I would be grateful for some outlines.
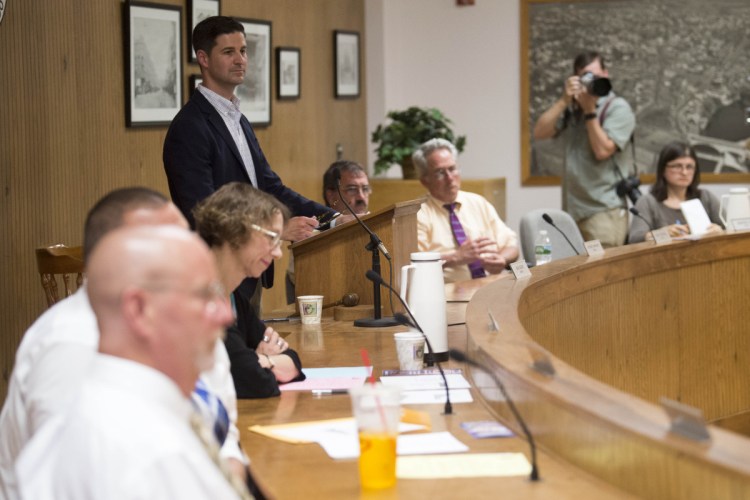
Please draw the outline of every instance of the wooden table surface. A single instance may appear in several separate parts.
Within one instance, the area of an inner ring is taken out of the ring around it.
[[[289,444],[248,431],[250,425],[265,425],[347,417],[352,416],[349,395],[314,397],[308,392],[282,392],[280,397],[261,400],[241,400],[238,404],[242,447],[250,457],[252,470],[259,481],[272,496],[279,499],[306,498],[428,498],[432,499],[464,497],[469,498],[598,498],[631,498],[612,487],[570,465],[542,452],[538,452],[541,481],[533,483],[526,477],[492,477],[430,480],[399,480],[396,487],[385,491],[360,493],[357,460],[336,461],[328,457],[319,444]],[[305,367],[362,366],[360,348],[367,348],[377,376],[383,369],[398,368],[392,333],[405,329],[401,327],[375,329],[354,327],[351,322],[337,322],[325,317],[321,325],[302,325],[298,322],[273,324],[275,328],[289,341],[291,347],[300,353]],[[433,431],[448,431],[470,448],[470,453],[505,452],[520,452],[529,457],[529,449],[525,440],[513,438],[475,439],[460,427],[461,422],[492,419],[472,388],[473,404],[454,404],[454,415],[442,416],[443,405],[420,405],[412,407],[430,414]],[[460,325],[449,327],[449,344],[451,348],[466,349],[466,327]],[[449,323],[457,323],[461,318],[466,304],[449,304]],[[454,362],[448,362],[447,368],[465,368]]]

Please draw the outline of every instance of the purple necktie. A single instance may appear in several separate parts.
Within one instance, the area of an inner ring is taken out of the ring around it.
[[[463,228],[455,212],[455,203],[442,205],[448,210],[453,235],[459,247],[461,245],[466,241],[467,238]],[[481,278],[486,276],[485,270],[483,268],[480,261],[475,261],[468,264],[471,273],[472,279]]]

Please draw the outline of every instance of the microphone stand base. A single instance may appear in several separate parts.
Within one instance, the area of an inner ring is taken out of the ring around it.
[[[446,350],[446,352],[437,353],[433,353],[425,352],[424,355],[424,361],[426,366],[433,366],[435,363],[435,361],[441,362],[445,362],[449,360],[449,354]]]
[[[392,317],[383,317],[381,318],[369,318],[359,319],[354,321],[354,326],[363,327],[385,327],[396,326],[400,324]]]

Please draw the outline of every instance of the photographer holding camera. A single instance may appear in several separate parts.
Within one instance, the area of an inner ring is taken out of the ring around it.
[[[566,80],[563,95],[540,116],[534,128],[534,138],[538,140],[564,136],[567,143],[563,176],[563,207],[575,220],[585,240],[598,239],[604,247],[624,245],[628,232],[627,194],[634,202],[640,194],[638,178],[630,174],[634,163],[633,148],[626,147],[631,140],[635,126],[635,116],[627,101],[613,92],[603,58],[598,52],[589,51],[578,55],[573,63],[574,73]]]

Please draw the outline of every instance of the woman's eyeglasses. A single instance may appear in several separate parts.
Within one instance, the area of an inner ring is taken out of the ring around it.
[[[260,232],[269,238],[272,248],[275,248],[281,244],[281,234],[274,232],[255,224],[251,224],[250,227],[254,230]]]

